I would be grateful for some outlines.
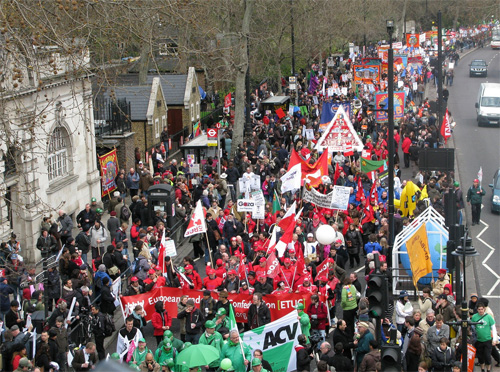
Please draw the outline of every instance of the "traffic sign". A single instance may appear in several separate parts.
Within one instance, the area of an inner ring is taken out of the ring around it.
[[[211,128],[207,129],[207,146],[218,146],[218,129],[216,128]]]
[[[207,131],[207,139],[210,140],[217,139],[218,131],[218,129],[216,128],[209,128]]]
[[[221,128],[221,126],[220,122],[217,122],[216,124],[216,128],[219,129]]]

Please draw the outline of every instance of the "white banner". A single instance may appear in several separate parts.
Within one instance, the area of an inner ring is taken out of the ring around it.
[[[243,342],[249,345],[252,350],[259,349],[263,351],[263,359],[267,360],[271,365],[273,371],[291,372],[296,370],[296,352],[293,348],[298,345],[297,337],[302,333],[298,317],[298,312],[295,310],[290,313],[264,326],[245,332],[241,336]]]
[[[339,186],[335,185],[332,194],[331,204],[330,208],[332,209],[347,210],[349,205],[349,200],[351,188],[349,187]]]
[[[307,188],[304,189],[303,200],[312,203],[319,207],[326,208],[331,208],[332,198],[333,192],[330,193],[325,195],[320,193],[316,190],[313,187],[311,190],[307,190]]]
[[[253,209],[252,212],[252,218],[255,219],[264,219],[265,217],[265,209],[264,205],[258,205],[256,204]]]
[[[247,199],[238,199],[237,202],[237,211],[240,212],[253,212],[254,206],[257,204],[253,201],[255,200]]]
[[[258,191],[254,191],[251,193],[251,197],[254,203],[259,206],[263,206],[265,205],[265,201],[264,196],[262,190],[256,190]]]
[[[302,176],[301,167],[301,162],[292,167],[289,171],[280,178],[282,182],[281,189],[282,194],[289,191],[300,189],[301,185]]]

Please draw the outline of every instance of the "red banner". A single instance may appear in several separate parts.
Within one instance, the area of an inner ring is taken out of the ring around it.
[[[193,290],[185,290],[174,288],[163,287],[140,295],[123,297],[120,298],[125,317],[130,316],[136,305],[141,305],[144,310],[146,319],[150,321],[155,310],[154,306],[157,301],[164,301],[164,307],[168,312],[171,317],[177,317],[177,304],[180,300],[180,296],[187,295],[194,300],[198,308],[203,295],[203,291]],[[291,312],[300,301],[307,307],[310,302],[310,294],[302,293],[300,294],[290,293],[285,294],[271,295],[265,295],[263,298],[270,310],[272,319],[275,320]],[[230,294],[228,298],[233,305],[237,322],[247,322],[247,316],[248,310],[252,302],[252,295],[242,294]],[[212,291],[212,297],[217,300],[218,298],[218,293]]]
[[[115,181],[119,171],[118,164],[116,149],[114,149],[103,156],[99,156],[99,160],[101,172],[102,196],[103,197],[109,194],[117,188]]]

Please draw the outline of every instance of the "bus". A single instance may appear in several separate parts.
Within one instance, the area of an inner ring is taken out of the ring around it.
[[[496,27],[492,29],[492,38],[491,45],[492,49],[500,49],[500,27],[498,26],[496,26]]]

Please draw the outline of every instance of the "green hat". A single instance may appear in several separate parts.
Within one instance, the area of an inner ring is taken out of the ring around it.
[[[140,371],[140,370],[139,366],[131,362],[128,365],[129,368],[135,371]]]
[[[227,314],[226,310],[223,308],[219,308],[216,314],[216,316],[220,316],[225,315]]]
[[[220,366],[221,369],[227,371],[231,369],[232,369],[232,363],[231,359],[227,358],[226,358],[221,361]]]
[[[214,321],[210,320],[208,320],[207,322],[206,320],[205,327],[206,328],[215,328],[215,326],[216,326]]]
[[[91,200],[91,202],[95,202],[98,200],[94,197],[92,197]]]
[[[110,358],[114,360],[118,360],[120,359],[120,355],[119,354],[115,352],[116,353],[111,354]]]
[[[143,338],[141,338],[137,341],[140,342],[146,343],[146,340]]]
[[[96,211],[98,214],[102,214],[103,212],[104,211],[100,208],[97,208]]]
[[[303,303],[298,303],[295,307],[295,309],[300,310],[304,310],[305,308]]]
[[[251,363],[252,367],[261,365],[262,363],[260,359],[258,358],[253,358]]]
[[[185,271],[186,270],[182,267],[178,267],[177,269],[180,273],[184,273]]]
[[[163,347],[166,349],[170,349],[172,348],[172,344],[169,342],[164,342]]]
[[[25,357],[24,357],[19,360],[19,367],[31,367],[32,365],[29,359]]]
[[[460,186],[459,182],[455,181],[454,183],[454,187],[459,187]]]
[[[173,334],[170,330],[166,330],[163,335],[164,338],[169,338],[170,340],[173,336]]]
[[[190,347],[191,345],[192,347],[192,343],[190,342],[185,342],[183,345],[182,350],[184,350]]]

